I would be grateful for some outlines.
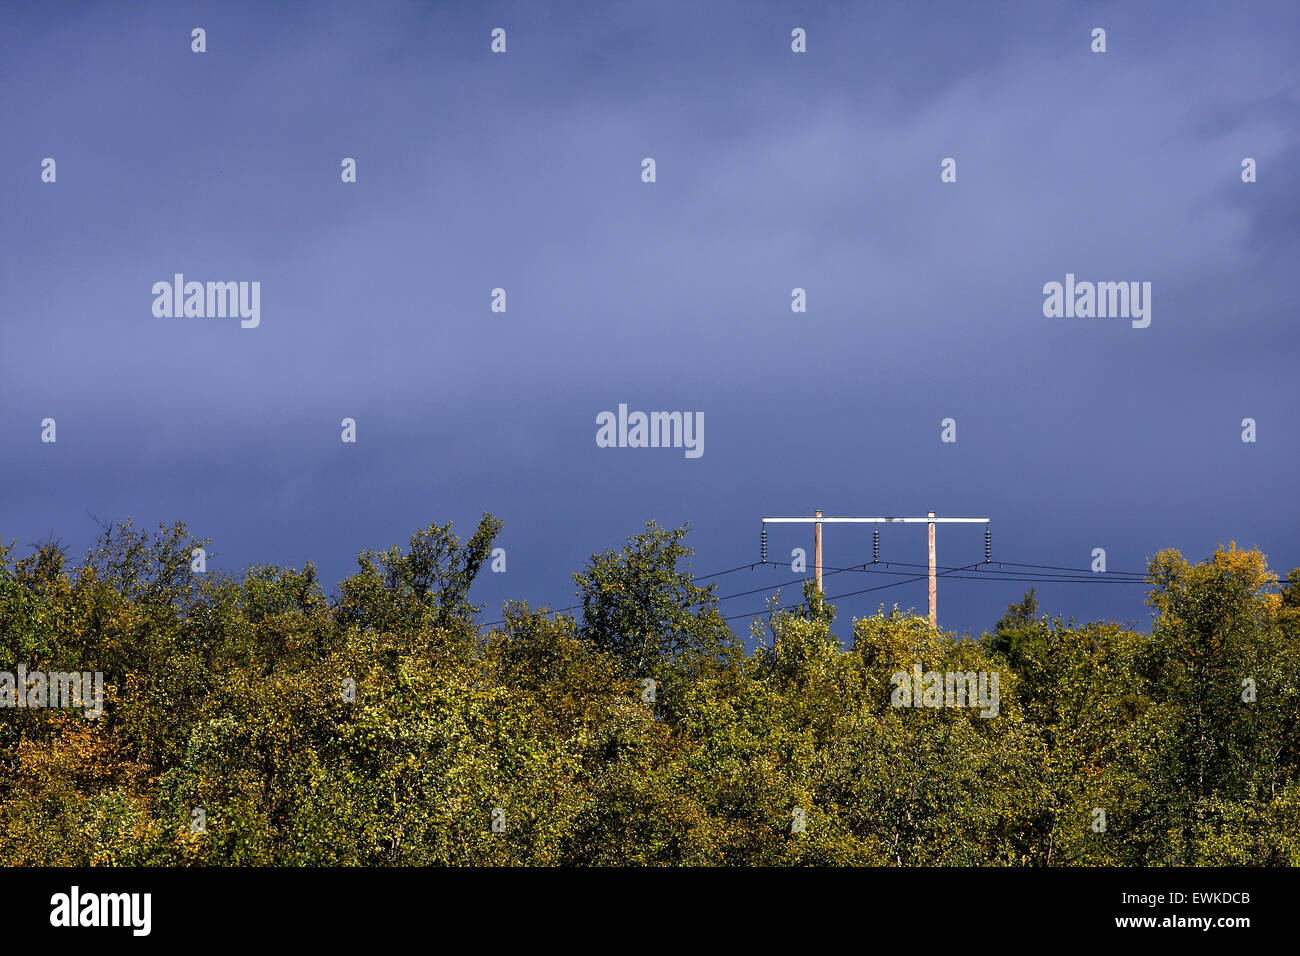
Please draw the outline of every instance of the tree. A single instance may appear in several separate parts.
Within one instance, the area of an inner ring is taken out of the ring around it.
[[[405,554],[396,545],[381,553],[366,549],[358,557],[360,572],[341,582],[340,619],[345,623],[381,630],[396,630],[402,628],[450,628],[456,624],[467,625],[478,608],[468,602],[468,593],[482,566],[490,556],[493,542],[503,526],[500,520],[484,512],[477,529],[463,547],[452,531],[452,524],[434,524],[413,534]]]
[[[1208,561],[1192,566],[1175,550],[1162,551],[1151,561],[1149,574],[1153,587],[1148,599],[1156,612],[1152,635],[1140,666],[1160,717],[1162,747],[1153,768],[1166,799],[1171,829],[1179,837],[1171,850],[1175,862],[1199,863],[1199,836],[1205,834],[1207,821],[1221,799],[1239,800],[1257,792],[1261,785],[1277,788],[1276,763],[1289,749],[1285,740],[1274,752],[1280,722],[1300,713],[1297,707],[1296,656],[1277,626],[1283,599],[1271,590],[1278,581],[1258,549],[1240,550],[1234,544],[1218,548]]]
[[[699,660],[718,656],[734,645],[734,638],[717,608],[715,583],[702,588],[694,584],[689,572],[689,560],[692,550],[681,543],[689,527],[665,530],[652,520],[643,532],[633,537],[621,552],[607,551],[592,557],[585,571],[574,575],[583,608],[581,637],[611,654],[636,675],[653,675],[680,658]]]

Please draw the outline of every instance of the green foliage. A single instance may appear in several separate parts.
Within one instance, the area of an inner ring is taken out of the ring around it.
[[[502,525],[487,514],[465,544],[437,523],[413,535],[408,550],[366,551],[334,597],[323,592],[315,570],[256,566],[237,576],[191,571],[192,538],[180,523],[150,535],[111,525],[77,568],[53,542],[22,558],[0,545],[0,670],[103,671],[106,701],[101,718],[59,708],[0,709],[0,862],[22,865],[1297,865],[1300,857],[1300,572],[1278,582],[1258,552],[1224,548],[1199,565],[1166,551],[1150,562],[1152,633],[1046,617],[1030,591],[980,640],[959,640],[896,608],[854,621],[848,649],[832,635],[835,612],[809,582],[802,605],[756,623],[748,654],[719,615],[715,588],[692,581],[685,531],[650,524],[621,550],[597,554],[576,578],[583,609],[579,618],[511,602],[497,628],[475,627],[469,591]],[[900,706],[899,687],[917,672],[998,675],[997,715],[940,699],[937,706]]]
[[[722,655],[733,645],[733,636],[716,607],[716,584],[703,588],[694,585],[688,567],[678,567],[690,557],[690,549],[681,543],[688,529],[663,529],[651,520],[643,532],[633,537],[621,552],[609,551],[593,556],[586,571],[574,575],[583,605],[582,637],[597,648],[608,651],[633,674],[664,674],[664,669],[684,659],[698,661]]]
[[[403,553],[396,545],[384,552],[363,551],[358,560],[360,571],[340,584],[342,597],[337,609],[342,622],[368,629],[387,631],[450,627],[454,622],[468,622],[477,609],[466,600],[474,580],[491,551],[492,543],[502,526],[499,520],[485,513],[473,537],[462,547],[450,527],[434,524],[412,535],[409,550]]]

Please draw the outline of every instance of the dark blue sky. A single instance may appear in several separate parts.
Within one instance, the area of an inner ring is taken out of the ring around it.
[[[1104,546],[1111,568],[1136,571],[1165,546],[1201,560],[1220,542],[1258,544],[1281,571],[1298,565],[1295,272],[1299,232],[1300,4],[1243,4],[417,3],[6,5],[0,12],[0,450],[0,536],[23,546],[52,533],[80,555],[97,532],[87,513],[149,525],[180,519],[214,542],[220,568],[316,560],[330,586],[354,568],[358,549],[404,543],[416,528],[451,519],[466,536],[484,509],[504,519],[508,573],[483,575],[474,592],[492,619],[507,596],[564,607],[573,597],[572,571],[654,519],[691,525],[699,573],[756,560],[763,513],[991,515],[995,559],[1083,567]],[[195,280],[261,282],[261,324],[153,316],[151,286],[180,272]],[[1152,323],[1043,317],[1043,285],[1069,273],[1083,280],[1152,282]],[[624,402],[632,409],[702,411],[706,451],[597,448],[595,416]],[[1141,587],[1041,585],[1042,609],[1082,618],[1147,622]],[[988,581],[940,583],[940,623],[959,632],[987,629],[1024,588]],[[826,564],[837,567],[870,559],[870,528],[827,528]],[[925,608],[924,582],[841,601],[841,625],[884,602]],[[939,564],[969,564],[984,557],[979,529],[940,528]],[[882,531],[882,560],[925,561],[925,529],[914,525]],[[792,576],[766,568],[721,579],[724,595]],[[811,544],[811,529],[772,528],[771,557]],[[859,573],[828,580],[829,595],[878,583]],[[726,601],[729,614],[761,608],[762,594]],[[357,158],[358,182],[340,183],[342,157]],[[493,27],[507,29],[507,54],[488,51]],[[357,444],[340,442],[342,417],[357,419]],[[940,443],[940,420],[957,419],[957,443]],[[790,52],[792,28],[807,29],[808,53]],[[942,158],[957,159],[957,183],[940,183]],[[508,312],[489,311],[492,288],[507,289]],[[790,311],[791,288],[807,289],[808,312]],[[1090,52],[1092,28],[1107,29],[1107,53]],[[207,29],[207,53],[190,52],[193,27]],[[58,443],[40,442],[44,417],[57,419]],[[640,181],[644,156],[656,158],[658,182]],[[1241,442],[1242,418],[1257,420],[1258,442]],[[40,182],[43,158],[57,160],[57,183]],[[1240,181],[1246,156],[1258,161],[1258,183]]]

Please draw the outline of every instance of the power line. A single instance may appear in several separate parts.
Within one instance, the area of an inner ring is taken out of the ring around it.
[[[704,574],[691,578],[692,582],[703,580],[707,578],[724,576],[741,570],[752,569],[760,565],[755,563],[750,563],[723,571]]]
[[[1122,578],[1145,582],[1145,575],[1140,575],[1136,572],[1122,572],[1118,571],[1094,572],[1083,569],[1067,569],[1077,574],[1049,574],[1042,572],[1026,572],[1002,569],[1002,565],[1012,563],[1008,562],[993,562],[985,561],[980,564],[987,566],[997,566],[999,573],[1032,579],[1036,577],[1087,580],[1118,576]],[[882,564],[887,568],[893,565],[906,568],[927,568],[927,565],[896,561],[882,562],[875,561],[844,568],[830,569],[834,571],[855,571],[859,572],[905,574],[911,572],[901,572],[883,571],[872,566]],[[938,570],[954,570],[949,566],[935,565]]]
[[[873,587],[826,597],[824,600],[830,601],[859,595],[928,579],[931,575],[927,574],[912,577],[902,581],[897,581]],[[763,609],[748,613],[732,615],[722,618],[726,621],[757,616],[766,613],[772,613],[785,610],[800,606],[796,604]],[[959,568],[955,568],[950,571],[940,572],[935,576],[946,576],[958,570],[964,571],[979,567],[978,563]]]
[[[727,595],[716,596],[712,599],[720,601],[776,589],[790,585],[799,584],[810,579],[804,576],[775,584]],[[863,566],[854,566],[854,567],[831,569],[823,576],[827,577],[840,573],[863,570]],[[772,562],[763,562],[777,569],[785,565]]]
[[[1071,568],[1059,566],[1038,565],[1005,561],[993,562],[1000,565],[1004,564],[1016,567],[1023,567],[1067,571],[1072,571],[1089,574],[1135,575],[1145,578],[1147,572],[1137,572],[1110,570],[1098,572],[1088,569]]]
[[[1120,577],[1110,578],[1105,575],[1136,574],[1132,572],[1095,572],[1079,570],[1080,576],[1054,575],[1012,571],[996,574],[983,570],[977,570],[972,574],[952,576],[951,580],[977,580],[1032,583],[1146,584],[1145,577]],[[883,563],[885,567],[874,567],[879,561],[839,568],[823,567],[824,577],[850,572],[883,574],[911,578],[914,572],[888,570],[891,565],[902,567],[928,567],[924,565],[893,561]],[[805,576],[770,585],[711,597],[716,601],[722,601],[803,583],[810,577]],[[967,570],[970,566],[962,567],[937,566],[948,577],[954,572]],[[774,567],[783,567],[773,562],[765,562]],[[1013,562],[992,562],[999,565]],[[707,600],[695,604],[705,604]]]
[[[935,566],[941,575],[956,581],[981,581],[1038,584],[1146,584],[1145,576],[1137,572],[1121,571],[1094,572],[1086,569],[1003,561],[961,566]],[[826,600],[840,599],[923,580],[929,575],[914,575],[908,571],[890,570],[895,565],[901,568],[925,568],[929,566],[907,562],[891,561],[887,562],[866,562],[862,564],[835,568],[823,567],[824,577],[853,572],[891,575],[907,578],[901,581],[837,595]],[[720,602],[800,584],[810,579],[807,575],[772,584],[723,595],[713,595],[689,606]],[[692,582],[719,577],[747,569],[752,570],[767,565],[775,569],[784,567],[784,563],[761,561],[716,572],[705,573],[691,578]],[[1003,566],[1046,569],[1069,572],[1073,574],[1050,574],[1001,570]],[[567,613],[582,606],[576,603],[562,609],[545,611],[553,615]],[[763,614],[765,610],[746,614],[725,616],[724,621]],[[478,627],[491,627],[506,623],[505,619],[479,624]],[[999,573],[980,569],[997,565]],[[792,603],[776,610],[800,606]]]
[[[1059,573],[1029,572],[1002,569],[1001,564],[997,562],[982,562],[986,566],[997,565],[997,574],[1003,576],[999,578],[983,570],[977,572],[979,577],[991,580],[1022,580],[1027,582],[1040,581],[1051,583],[1099,583],[1106,581],[1113,583],[1147,583],[1145,576],[1133,576],[1118,572],[1080,572],[1076,574]],[[911,572],[895,572],[873,568],[868,565],[850,568],[845,570],[864,571],[871,573],[906,574]],[[886,567],[890,564],[896,564],[902,567],[926,567],[904,562],[889,562]],[[944,570],[954,570],[949,567],[936,566]]]
[[[1079,578],[1057,577],[1036,577],[1008,576],[978,571],[974,574],[954,576],[951,580],[973,581],[977,580],[1007,582],[1027,584],[1074,584],[1097,585],[1146,585],[1144,580],[1119,578],[1109,579],[1100,578],[1093,580]]]
[[[737,566],[726,570],[698,575],[690,579],[692,583],[706,579],[719,577],[747,569],[753,569],[760,566],[761,562]],[[545,613],[556,614],[562,614],[576,609],[582,605],[573,604],[563,609],[546,611]],[[505,619],[475,625],[479,628],[491,627],[506,623]]]

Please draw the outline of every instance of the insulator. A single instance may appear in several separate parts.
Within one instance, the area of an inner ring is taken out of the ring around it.
[[[761,530],[761,557],[762,563],[767,563],[767,535],[765,523],[763,523]]]
[[[985,563],[991,563],[991,530],[986,524],[985,539]]]
[[[873,563],[878,563],[879,555],[879,530],[878,525],[873,525]]]

